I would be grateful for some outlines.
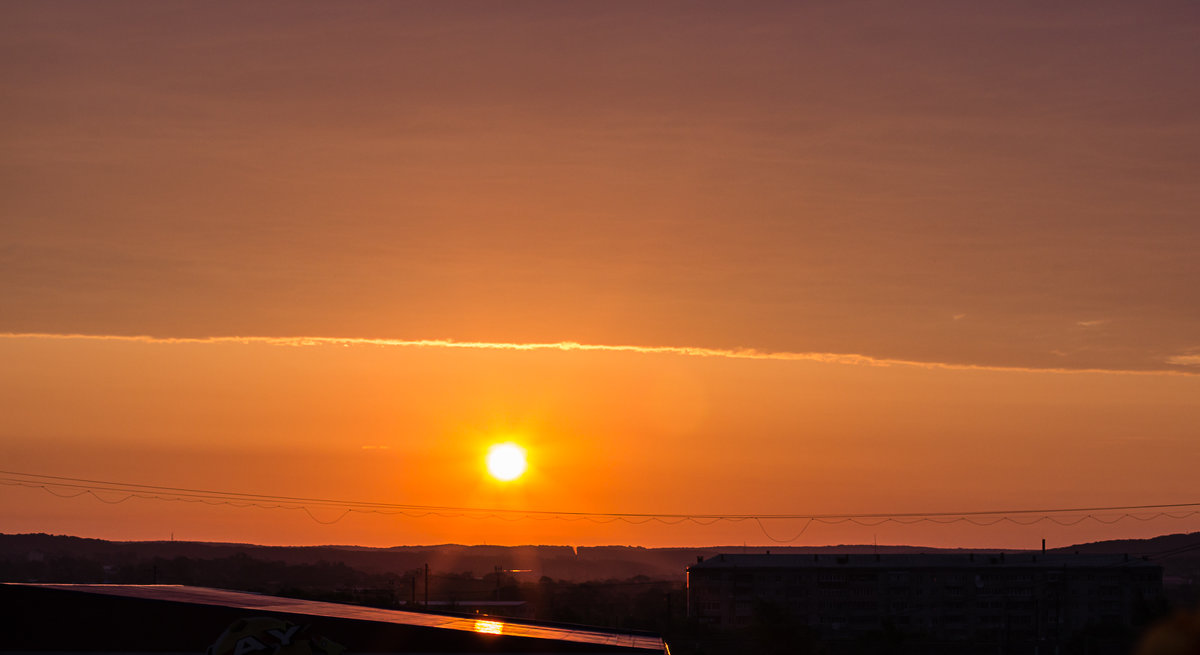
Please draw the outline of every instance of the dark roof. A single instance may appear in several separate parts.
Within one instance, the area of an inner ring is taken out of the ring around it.
[[[562,641],[619,648],[664,652],[664,642],[660,637],[582,628],[512,621],[504,618],[484,616],[470,617],[386,609],[279,597],[245,592],[177,585],[59,584],[23,583],[0,583],[4,586],[36,588],[157,601],[339,619],[465,632]]]
[[[1039,568],[1100,568],[1124,566],[1155,567],[1159,565],[1142,559],[1118,554],[1075,554],[1030,552],[1008,553],[993,552],[968,554],[957,553],[869,554],[839,554],[833,553],[809,554],[719,554],[688,567],[689,571],[700,569],[746,568],[766,569],[787,568],[826,568],[842,566],[856,568],[975,568],[986,567]]]

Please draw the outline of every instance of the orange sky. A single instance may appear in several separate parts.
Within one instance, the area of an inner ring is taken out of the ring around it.
[[[388,3],[251,5],[28,2],[0,6],[0,334],[0,469],[171,486],[421,504],[609,512],[824,513],[1200,502],[1192,463],[1200,456],[1200,88],[1192,82],[1200,55],[1200,10],[1191,2],[964,5],[960,3]],[[118,538],[179,538],[284,543],[769,543],[756,525],[668,526],[353,516],[325,527],[293,512],[56,498],[40,490],[0,487],[0,529]],[[1200,529],[1199,517],[1067,527],[813,526],[798,543],[868,542],[1027,546]],[[309,337],[516,344],[572,342],[634,350],[464,349],[435,344],[215,342],[58,338],[53,335],[187,337]],[[531,473],[505,487],[483,477],[485,445],[512,438],[530,447]],[[772,534],[791,535],[803,526],[779,523]],[[748,348],[771,357],[729,357]]]

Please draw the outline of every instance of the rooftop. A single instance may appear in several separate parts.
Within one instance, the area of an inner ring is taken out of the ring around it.
[[[518,622],[484,615],[472,617],[386,609],[279,597],[246,592],[178,585],[60,584],[32,583],[0,583],[10,587],[26,587],[176,603],[242,609],[246,610],[343,619],[473,633],[563,641],[625,649],[634,649],[664,652],[664,641],[658,636],[526,622]]]
[[[1157,564],[1139,558],[1118,554],[1082,554],[1033,552],[1001,553],[986,553],[834,554],[719,554],[690,566],[687,570],[723,568],[824,568],[841,566],[859,568],[977,568],[981,567],[1042,568],[1157,567]]]

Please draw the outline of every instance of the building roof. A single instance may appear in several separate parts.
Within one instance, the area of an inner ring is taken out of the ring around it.
[[[1118,554],[1084,554],[1029,552],[1007,553],[989,553],[838,554],[834,553],[812,554],[719,554],[690,566],[687,570],[742,568],[768,569],[783,568],[826,568],[843,566],[850,568],[905,568],[909,569],[928,568],[978,568],[982,567],[1043,568],[1157,567],[1157,564],[1139,558]]]
[[[178,585],[60,584],[28,583],[0,583],[1,586],[57,590],[97,595],[285,614],[332,618],[420,628],[433,628],[460,632],[551,640],[625,649],[665,652],[664,640],[657,636],[525,622],[486,616],[470,617],[397,610],[279,597],[246,592]]]

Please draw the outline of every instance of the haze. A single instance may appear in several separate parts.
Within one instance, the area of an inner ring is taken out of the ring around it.
[[[0,333],[0,456],[5,470],[250,493],[473,507],[645,513],[898,512],[1199,502],[1193,462],[1200,461],[1200,89],[1200,8],[1194,3],[469,3],[240,4],[11,2],[0,7]],[[748,523],[679,526],[355,516],[325,527],[296,512],[195,506],[138,498],[115,505],[3,486],[3,529],[107,537],[381,545],[445,542],[679,545],[770,541]],[[1027,546],[1200,530],[1200,516],[1075,526],[815,526],[797,542]],[[488,444],[513,440],[527,446],[530,472],[515,486],[494,485],[481,464]],[[768,525],[788,537],[803,525]]]

